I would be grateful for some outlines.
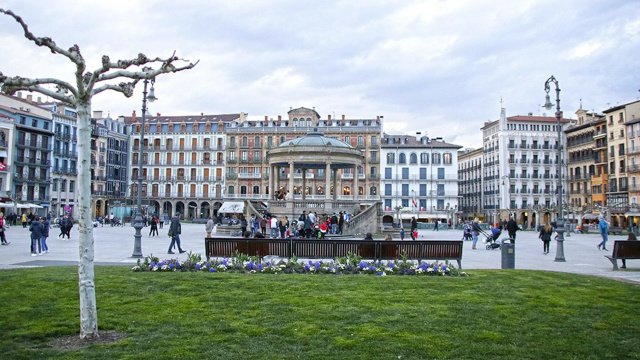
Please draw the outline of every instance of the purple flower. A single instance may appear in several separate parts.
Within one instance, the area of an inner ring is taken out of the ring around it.
[[[227,259],[225,259],[227,258],[223,259],[222,264],[223,262],[223,265],[227,266]]]
[[[200,264],[196,264],[196,268],[197,270],[201,270],[201,265]]]
[[[313,265],[313,261],[311,260],[310,259],[308,263],[310,264],[308,265]]]
[[[306,264],[308,265],[304,265],[306,266],[304,267],[306,271],[310,271],[310,265]]]
[[[447,266],[445,265],[444,264],[442,268],[445,272],[447,270]]]
[[[150,264],[150,267],[153,268],[156,264],[153,260]]]
[[[179,261],[176,261],[175,266],[176,268],[180,268],[180,264]]]
[[[358,266],[361,268],[359,269],[363,269],[367,266],[366,265],[365,263],[361,261]]]
[[[209,269],[209,272],[216,272],[216,269],[212,267]]]
[[[320,269],[320,264],[321,263],[317,262],[315,264],[315,269],[318,270]]]
[[[376,267],[372,265],[370,265],[369,268],[370,271],[376,271]]]
[[[255,265],[251,260],[247,265],[247,269],[251,270],[254,269],[255,269]]]
[[[396,265],[392,262],[389,263],[390,268],[392,268],[392,270],[395,266]]]
[[[263,269],[263,267],[261,263],[258,264],[258,268],[261,272]]]
[[[376,272],[376,275],[381,276],[383,273],[379,271],[380,272]]]
[[[173,269],[174,268],[174,264],[172,263],[169,264],[169,269]]]
[[[210,263],[208,262],[204,265],[208,268],[210,267]]]

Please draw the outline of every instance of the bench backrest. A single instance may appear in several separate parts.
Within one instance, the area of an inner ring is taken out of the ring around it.
[[[616,240],[614,244],[613,255],[614,258],[640,258],[640,241],[636,241]]]
[[[463,244],[462,240],[452,241],[389,241],[375,240],[371,241],[357,240],[320,240],[298,239],[258,239],[230,237],[205,238],[205,252],[207,257],[224,257],[231,256],[238,252],[249,255],[258,255],[262,256],[271,255],[282,257],[292,257],[292,255],[305,258],[328,258],[345,257],[350,253],[369,259],[393,259],[402,257],[405,253],[409,259],[428,259],[439,260],[450,259],[461,260]]]

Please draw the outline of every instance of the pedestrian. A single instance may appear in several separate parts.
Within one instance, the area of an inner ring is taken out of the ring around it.
[[[64,238],[67,233],[67,229],[69,222],[68,216],[66,213],[60,220],[59,225],[60,233],[58,237],[59,239],[64,240]]]
[[[24,228],[28,227],[27,226],[27,217],[26,213],[23,213],[21,219],[23,227]]]
[[[304,226],[305,236],[307,239],[311,238],[312,230],[311,221],[309,217],[306,217],[303,223],[304,223]]]
[[[5,222],[4,213],[0,212],[0,235],[1,245],[8,245],[11,243],[6,240],[6,235],[5,233],[7,228]]]
[[[168,254],[175,254],[172,250],[175,244],[180,254],[186,252],[186,251],[181,248],[180,239],[181,229],[181,225],[179,217],[181,213],[177,212],[171,220],[169,231],[169,235],[171,238],[170,248],[169,246]]]
[[[540,238],[543,242],[543,252],[545,255],[549,253],[549,245],[551,240],[551,236],[553,232],[553,229],[549,223],[548,223],[544,225],[546,226],[540,227],[539,239]]]
[[[336,234],[338,230],[338,218],[335,211],[331,217],[331,232],[332,234]]]
[[[260,220],[258,216],[254,214],[254,227],[252,230],[252,231],[254,235],[260,232]]]
[[[260,224],[261,232],[264,238],[266,235],[266,230],[267,222],[266,215],[264,215],[260,220]]]
[[[42,225],[43,230],[42,231],[41,244],[41,248],[43,253],[48,253],[48,246],[46,242],[46,241],[49,236],[50,227],[50,223],[48,219],[45,218],[45,219]]]
[[[434,231],[439,231],[439,221],[437,218],[434,223]]]
[[[600,249],[607,251],[606,247],[606,243],[608,240],[608,225],[605,219],[601,215],[600,219],[599,226],[598,224],[599,231],[602,237],[602,241],[597,245],[597,247],[600,251]]]
[[[150,221],[150,231],[149,236],[154,236],[155,233],[155,236],[159,236],[158,230],[157,221],[155,217],[152,217]]]
[[[632,232],[633,233],[629,233],[627,240],[628,241],[638,241],[637,236]],[[626,260],[624,259],[620,259],[622,260],[622,264],[621,268],[626,268]]]
[[[405,233],[404,228],[401,228],[400,233],[401,242],[402,241],[404,241]]]
[[[74,221],[70,214],[66,216],[67,218],[67,224],[65,228],[65,233],[68,241],[70,238],[70,232],[73,227],[74,223]]]
[[[514,244],[516,239],[516,231],[520,230],[517,223],[516,222],[513,217],[510,217],[510,218],[507,224],[507,229],[510,240],[511,238],[511,243]]]
[[[31,233],[31,256],[42,255],[41,240],[43,232],[43,224],[39,221],[39,217],[36,216],[30,225],[29,230]]]
[[[410,233],[412,240],[416,241],[416,237],[414,235],[414,231],[416,231],[417,227],[417,221],[415,217],[412,217],[411,222],[411,230],[410,228],[411,233]],[[436,223],[437,225],[437,221],[436,219]]]
[[[373,241],[372,235],[371,233],[367,233],[365,236],[365,238],[363,240]]]
[[[249,231],[251,232],[251,236],[253,237],[255,232],[255,223],[256,221],[255,214],[252,214],[252,215],[249,220],[248,225],[249,223]]]
[[[473,221],[471,227],[472,227],[471,232],[473,241],[472,245],[472,249],[477,249],[476,246],[481,229],[479,225],[479,218],[476,217]]]
[[[213,218],[211,218],[207,221],[206,225],[206,228],[207,238],[210,238],[214,227],[214,223]]]
[[[343,233],[343,228],[345,220],[344,215],[344,214],[341,210],[341,212],[339,212],[338,223],[338,233],[341,234]]]
[[[241,214],[240,217],[240,226],[242,234],[244,234],[247,230],[247,221],[243,214]]]
[[[279,222],[279,225],[280,237],[284,239],[285,237],[286,239],[286,229],[288,228],[289,224],[289,222],[287,216],[283,216]]]
[[[164,217],[166,216],[163,214],[159,217],[158,221],[159,229],[162,229],[165,221]]]
[[[278,232],[278,222],[276,217],[274,216],[273,215],[270,219],[270,237],[273,238],[277,238]]]

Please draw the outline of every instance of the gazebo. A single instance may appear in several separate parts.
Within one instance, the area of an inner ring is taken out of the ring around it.
[[[277,214],[298,215],[304,210],[317,211],[329,214],[336,211],[347,211],[352,213],[361,205],[358,193],[359,171],[364,159],[361,151],[342,141],[333,138],[325,137],[323,133],[315,131],[309,133],[305,136],[286,141],[267,153],[270,168],[269,187],[271,197],[269,201],[270,212]],[[324,169],[325,184],[323,195],[306,195],[307,183],[307,172],[311,169]],[[351,169],[350,173],[342,174],[342,179],[351,180],[354,190],[349,189],[349,193],[338,195],[337,178],[340,169]],[[274,198],[275,191],[280,188],[280,178],[285,179],[286,183],[284,187],[290,195],[290,201],[279,201]],[[294,185],[296,170],[301,170],[301,198],[294,198]],[[280,174],[283,168],[289,168],[289,174]]]

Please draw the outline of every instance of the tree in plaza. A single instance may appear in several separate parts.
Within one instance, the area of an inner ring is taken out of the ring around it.
[[[106,54],[102,58],[102,66],[93,71],[87,71],[85,60],[81,54],[79,46],[75,45],[66,50],[60,47],[49,37],[37,37],[31,33],[23,19],[11,11],[0,8],[0,12],[15,19],[23,29],[25,37],[36,45],[47,48],[54,54],[62,55],[75,65],[74,83],[52,78],[27,78],[18,76],[10,77],[4,75],[0,71],[0,90],[9,95],[21,90],[41,93],[77,109],[78,118],[78,194],[79,252],[80,338],[89,339],[98,337],[98,332],[94,275],[94,253],[93,230],[91,215],[91,188],[90,165],[91,151],[90,147],[91,135],[91,104],[93,96],[107,90],[117,91],[130,98],[136,85],[141,79],[154,79],[157,75],[191,69],[199,62],[193,63],[175,56],[175,52],[168,58],[150,58],[140,53],[137,58],[112,62]],[[154,70],[149,66],[155,63],[160,67]],[[55,87],[57,91],[49,90],[50,86]],[[114,83],[121,79],[126,81]],[[183,66],[176,66],[178,62]]]

